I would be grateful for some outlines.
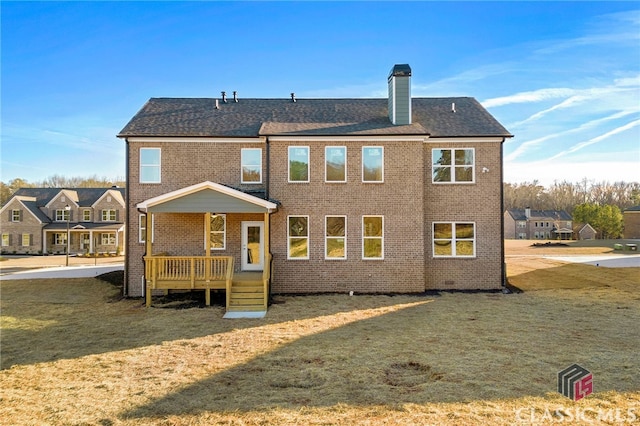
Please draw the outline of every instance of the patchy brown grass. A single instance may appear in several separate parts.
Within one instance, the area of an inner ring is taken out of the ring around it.
[[[222,307],[182,309],[145,309],[139,300],[117,300],[118,288],[96,279],[13,281],[2,281],[2,340],[0,416],[5,424],[168,425],[253,424],[285,425],[382,424],[527,424],[544,418],[545,411],[563,409],[566,416],[586,411],[586,424],[599,412],[626,415],[629,409],[640,418],[640,361],[638,357],[640,306],[638,268],[608,269],[520,257],[508,259],[509,281],[526,291],[520,294],[482,293],[447,293],[413,296],[355,296],[339,295],[279,297],[263,320],[222,320]],[[575,403],[556,393],[556,372],[576,362],[594,373],[595,394]]]

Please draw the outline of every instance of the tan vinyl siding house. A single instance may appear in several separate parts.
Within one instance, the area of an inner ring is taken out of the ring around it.
[[[175,278],[167,279],[170,269],[189,282],[190,289],[225,290],[228,310],[250,309],[236,294],[249,298],[253,291],[264,301],[269,293],[312,293],[335,292],[384,293],[417,293],[433,289],[499,289],[503,286],[502,211],[502,144],[511,134],[473,98],[411,98],[411,68],[407,65],[395,65],[388,78],[389,99],[299,99],[257,99],[223,96],[219,98],[151,98],[117,136],[126,140],[128,161],[126,295],[150,297]],[[206,265],[215,257],[233,259],[226,265],[234,271],[230,283],[208,284]],[[178,258],[188,262],[191,268],[175,266]],[[267,309],[265,303],[252,309]]]

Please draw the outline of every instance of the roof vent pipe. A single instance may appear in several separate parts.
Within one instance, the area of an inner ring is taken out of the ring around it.
[[[291,93],[291,98],[292,102],[294,102],[295,104],[296,100],[296,97],[294,92]]]
[[[233,98],[234,102],[236,102],[237,104],[238,100],[237,91],[233,91]]]
[[[217,99],[215,99],[215,109],[218,110],[219,108],[219,100]]]
[[[451,106],[451,110],[454,114],[456,112],[456,108],[455,103],[452,103]]]
[[[222,98],[222,102],[225,103],[227,102],[226,93],[227,92],[223,91],[221,92]]]

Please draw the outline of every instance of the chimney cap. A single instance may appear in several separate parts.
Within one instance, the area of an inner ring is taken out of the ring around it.
[[[389,78],[397,76],[411,76],[411,69],[409,65],[410,64],[396,64],[392,69],[389,75]]]

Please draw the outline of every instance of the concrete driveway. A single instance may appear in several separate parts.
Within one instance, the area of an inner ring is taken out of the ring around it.
[[[43,278],[71,278],[94,277],[105,273],[124,269],[124,256],[97,258],[84,258],[72,256],[69,257],[69,266],[66,266],[67,260],[66,256],[62,255],[46,256],[17,256],[5,255],[0,262],[0,280],[42,279]]]

